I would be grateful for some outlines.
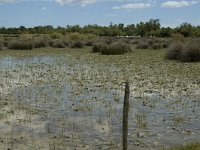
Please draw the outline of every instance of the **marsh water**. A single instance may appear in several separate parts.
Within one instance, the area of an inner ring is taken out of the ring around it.
[[[200,64],[189,64],[173,63],[161,61],[160,55],[153,59],[149,58],[141,61],[142,54],[119,56],[103,56],[96,54],[74,52],[50,55],[34,55],[34,53],[24,57],[14,56],[6,56],[0,57],[0,135],[0,149],[71,149],[122,149],[122,115],[124,92],[124,82],[129,80],[131,89],[130,99],[129,122],[128,147],[131,149],[141,150],[166,148],[192,142],[200,141],[200,78],[199,74]]]

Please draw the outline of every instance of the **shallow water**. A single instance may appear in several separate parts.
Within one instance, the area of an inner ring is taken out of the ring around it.
[[[122,115],[124,87],[124,81],[128,79],[131,86],[130,108],[129,115],[129,149],[159,149],[163,147],[168,147],[185,143],[197,141],[200,139],[200,103],[199,82],[190,83],[192,75],[187,74],[182,77],[172,75],[166,71],[165,64],[160,65],[158,62],[139,64],[139,62],[131,63],[127,66],[123,57],[119,56],[120,62],[114,62],[112,57],[103,56],[106,57],[88,55],[70,54],[63,55],[16,57],[4,57],[0,59],[1,84],[0,97],[1,101],[0,122],[0,131],[1,149],[11,148],[14,149],[76,149],[121,149],[122,145]],[[183,67],[179,63],[176,67]]]

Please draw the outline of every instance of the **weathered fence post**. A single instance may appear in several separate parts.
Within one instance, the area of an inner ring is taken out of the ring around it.
[[[127,142],[128,134],[128,120],[129,104],[130,88],[129,84],[127,81],[125,84],[125,92],[124,99],[123,114],[123,150],[127,150],[128,148]]]

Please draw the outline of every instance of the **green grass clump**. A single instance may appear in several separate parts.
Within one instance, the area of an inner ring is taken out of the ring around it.
[[[192,143],[190,144],[185,145],[187,146],[175,147],[168,150],[200,150],[200,144],[198,143]]]
[[[132,51],[129,45],[121,42],[117,42],[113,43],[109,45],[106,44],[102,46],[104,47],[101,48],[101,54],[104,55],[120,55],[124,54],[128,52],[131,52]]]
[[[190,41],[185,44],[179,43],[181,42],[176,42],[171,45],[168,50],[165,57],[167,58],[165,59],[174,60],[178,60],[184,62],[196,62],[200,61],[200,43],[197,41],[192,41],[194,40]]]
[[[71,48],[83,48],[84,47],[84,43],[81,41],[74,41],[71,46]]]
[[[31,41],[16,40],[13,40],[8,43],[8,47],[9,49],[18,50],[32,50],[34,47],[34,43]]]

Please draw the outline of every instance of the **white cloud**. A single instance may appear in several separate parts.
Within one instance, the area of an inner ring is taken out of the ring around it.
[[[13,3],[27,1],[25,2],[32,1],[44,1],[55,2],[61,5],[69,5],[71,6],[80,5],[83,7],[90,4],[107,2],[117,2],[122,4],[123,5],[116,6],[112,8],[115,9],[129,10],[128,11],[135,9],[140,9],[149,8],[155,6],[159,6],[167,8],[177,8],[189,6],[193,5],[199,2],[196,0],[190,0],[192,1],[186,0],[165,0],[165,2],[160,2],[157,0],[0,0],[0,4],[7,3]],[[130,2],[127,4],[123,4],[124,2]]]
[[[168,1],[161,4],[161,7],[170,8],[178,8],[190,6],[195,4],[199,2],[195,1],[188,1],[182,0],[184,1]]]
[[[129,4],[122,5],[120,6],[116,6],[112,8],[114,9],[119,9],[126,10],[141,9],[153,7],[155,5],[152,3],[131,3]]]
[[[61,5],[66,5],[64,4],[73,5],[78,5],[76,4],[83,6],[85,6],[89,4],[92,4],[98,1],[96,0],[54,0]]]

